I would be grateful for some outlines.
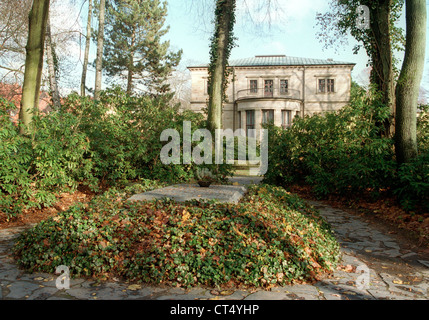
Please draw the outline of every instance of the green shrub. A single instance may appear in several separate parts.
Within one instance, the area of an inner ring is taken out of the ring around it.
[[[397,178],[397,184],[395,187],[395,193],[398,197],[403,207],[408,210],[417,210],[425,212],[429,212],[429,105],[420,106],[421,112],[417,119],[417,137],[419,156],[410,163],[404,164],[398,169]]]
[[[429,204],[428,196],[429,192],[429,120],[426,106],[421,106],[422,112],[417,121],[417,132],[419,155],[414,161],[398,168],[395,160],[393,140],[382,137],[379,127],[388,116],[389,112],[380,102],[373,90],[366,91],[353,86],[351,104],[336,112],[304,118],[296,118],[292,127],[286,131],[271,125],[269,139],[269,168],[264,181],[281,185],[286,185],[302,181],[312,186],[314,191],[321,197],[332,193],[343,195],[351,194],[358,196],[370,190],[375,197],[381,189],[390,190],[396,195],[404,208],[408,210],[422,209],[427,211]]]
[[[75,94],[68,97],[65,106],[81,119],[80,130],[88,136],[94,156],[95,175],[101,179],[112,181],[124,181],[141,177],[173,182],[190,180],[193,176],[192,165],[184,165],[180,164],[164,165],[160,159],[160,153],[165,142],[160,141],[161,133],[166,129],[176,129],[183,138],[183,121],[191,121],[193,130],[205,127],[202,115],[189,111],[179,112],[178,108],[165,105],[164,100],[146,96],[130,96],[120,89],[113,89],[102,92],[99,102],[87,98],[83,98]]]
[[[0,211],[5,213],[9,216],[14,216],[22,211],[32,194],[31,189],[32,179],[28,169],[32,159],[31,148],[31,140],[19,135],[18,128],[11,122],[8,110],[15,110],[15,106],[4,99],[0,97],[0,160],[1,164],[0,169]]]
[[[408,210],[422,209],[423,212],[429,212],[429,151],[426,152],[421,154],[412,162],[404,164],[398,169],[398,181],[394,192],[398,197],[403,207]]]
[[[14,248],[20,266],[32,271],[54,272],[58,265],[69,265],[72,276],[92,276],[97,277],[122,276],[129,280],[185,286],[206,285],[217,286],[232,282],[237,285],[257,286],[282,285],[298,280],[314,280],[323,273],[334,271],[340,255],[339,246],[327,225],[313,209],[309,207],[299,198],[278,187],[264,185],[251,187],[245,199],[237,205],[192,201],[185,204],[173,202],[169,200],[133,203],[121,201],[115,193],[99,197],[87,206],[76,206],[54,218],[45,221],[21,235]]]
[[[29,172],[32,174],[36,190],[38,190],[35,195],[37,202],[46,205],[50,205],[55,199],[52,193],[61,191],[67,189],[71,191],[75,191],[80,183],[85,183],[95,187],[96,181],[92,173],[94,164],[89,142],[85,134],[79,131],[80,120],[75,116],[66,112],[52,112],[48,116],[38,117],[34,117],[33,122],[35,130],[32,143],[32,161]]]
[[[178,108],[166,105],[165,99],[145,96],[138,97],[130,96],[118,88],[102,92],[99,101],[73,94],[66,98],[61,110],[42,116],[34,116],[30,137],[19,136],[18,129],[11,123],[8,110],[15,107],[4,100],[0,100],[0,119],[1,123],[0,134],[0,156],[3,164],[0,170],[0,210],[8,215],[15,215],[21,212],[23,208],[35,206],[50,206],[56,199],[56,193],[66,190],[74,191],[79,184],[87,184],[95,191],[100,181],[109,185],[122,185],[131,180],[146,178],[171,182],[187,181],[194,178],[195,164],[187,165],[164,165],[160,159],[160,152],[165,142],[160,141],[161,132],[167,129],[176,129],[183,137],[183,121],[192,122],[192,130],[205,127],[202,115],[189,111],[179,112]],[[223,181],[231,174],[231,165],[215,166],[211,165],[218,178]]]
[[[7,110],[14,107],[2,99],[0,103],[0,157],[2,165],[0,169],[0,210],[10,217],[19,214],[24,208],[47,206],[52,205],[56,200],[56,194],[65,190],[72,191],[76,189],[79,183],[94,184],[90,147],[85,135],[78,130],[79,120],[71,114],[59,112],[54,112],[46,116],[34,116],[32,125],[34,130],[30,137],[21,136],[18,129],[10,120]]]
[[[305,118],[295,118],[293,126],[287,130],[271,127],[269,138],[269,168],[265,177],[267,182],[286,184],[303,180],[314,187],[314,191],[321,196],[331,193],[348,194],[360,193],[366,190],[373,190],[376,194],[379,189],[389,187],[393,180],[395,168],[393,158],[393,140],[380,137],[379,129],[374,123],[382,123],[388,114],[387,110],[375,103],[372,99],[367,97],[365,91],[360,91],[355,94],[350,106],[345,107],[339,111]]]

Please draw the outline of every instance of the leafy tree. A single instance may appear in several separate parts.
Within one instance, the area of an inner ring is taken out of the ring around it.
[[[164,94],[169,93],[170,89],[169,85],[166,81],[180,61],[182,51],[172,53],[169,49],[170,45],[168,41],[162,42],[161,38],[168,32],[168,27],[164,27],[167,10],[166,2],[158,0],[114,0],[108,4],[106,20],[107,30],[104,57],[104,64],[107,75],[111,77],[119,76],[127,81],[127,93],[131,94],[137,83],[143,84],[149,93],[158,94]]]
[[[417,104],[420,84],[422,79],[425,59],[427,16],[425,0],[406,0],[406,21],[407,25],[405,57],[396,90],[397,106],[396,129],[396,150],[397,160],[399,164],[411,162],[410,161],[418,155],[416,134],[417,128]]]
[[[354,49],[355,54],[363,47],[370,59],[369,63],[372,68],[370,79],[372,84],[376,86],[382,93],[382,102],[388,106],[393,114],[395,111],[395,72],[393,55],[392,53],[393,49],[402,50],[404,41],[402,30],[395,25],[399,18],[403,4],[403,0],[362,0],[331,0],[331,11],[317,16],[317,23],[320,28],[318,35],[321,42],[324,42],[326,47],[345,44],[345,37],[349,32],[358,42]],[[362,6],[366,6],[369,10],[369,21],[364,21],[365,17],[361,10]],[[391,122],[389,121],[385,123],[386,132],[389,136]]]

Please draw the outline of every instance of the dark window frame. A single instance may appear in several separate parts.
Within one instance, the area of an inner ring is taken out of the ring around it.
[[[204,87],[204,93],[205,95],[209,95],[209,81],[208,79],[203,82],[205,82]]]
[[[292,111],[290,110],[282,110],[282,128],[285,129],[289,128],[292,124]]]
[[[335,93],[335,79],[333,78],[319,78],[318,81],[318,93]]]
[[[287,79],[281,79],[280,82],[280,94],[285,94],[287,95],[289,91],[289,80]]]
[[[262,124],[266,124],[272,122],[270,123],[274,123],[274,109],[264,109],[266,110],[262,110]],[[267,114],[268,116],[268,117],[266,116]]]
[[[258,91],[258,80],[251,79],[250,81],[249,79],[249,93],[257,93]]]
[[[246,136],[250,136],[249,134],[249,130],[253,129],[254,131],[256,123],[255,122],[255,110],[247,110],[246,113]],[[248,120],[250,119],[251,121]]]
[[[274,80],[270,79],[266,79],[265,81],[264,79],[264,96],[267,97],[273,97],[274,95]]]
[[[334,93],[335,91],[335,79],[330,78],[328,79],[327,80],[327,92],[330,93]]]
[[[318,79],[318,92],[321,93],[325,93],[326,91],[326,79]]]

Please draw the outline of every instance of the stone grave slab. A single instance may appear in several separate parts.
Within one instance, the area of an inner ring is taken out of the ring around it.
[[[191,200],[216,200],[222,203],[238,203],[247,191],[247,188],[243,186],[225,185],[212,185],[207,188],[200,187],[198,184],[178,184],[135,195],[128,199],[128,201],[151,201],[157,199],[168,198],[179,202],[183,202]]]

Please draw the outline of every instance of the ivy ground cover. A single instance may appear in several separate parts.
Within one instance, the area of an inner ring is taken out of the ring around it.
[[[264,287],[316,280],[324,274],[333,271],[340,258],[339,246],[326,223],[313,208],[309,207],[298,197],[281,188],[268,185],[250,186],[247,196],[238,204],[222,204],[214,202],[197,202],[178,203],[168,200],[145,202],[128,202],[112,192],[96,198],[89,204],[75,206],[55,217],[41,223],[22,234],[15,244],[14,251],[20,266],[31,272],[43,272],[54,273],[57,266],[64,265],[69,267],[71,276],[85,276],[107,279],[114,276],[133,281],[189,287],[197,285],[224,286]]]

